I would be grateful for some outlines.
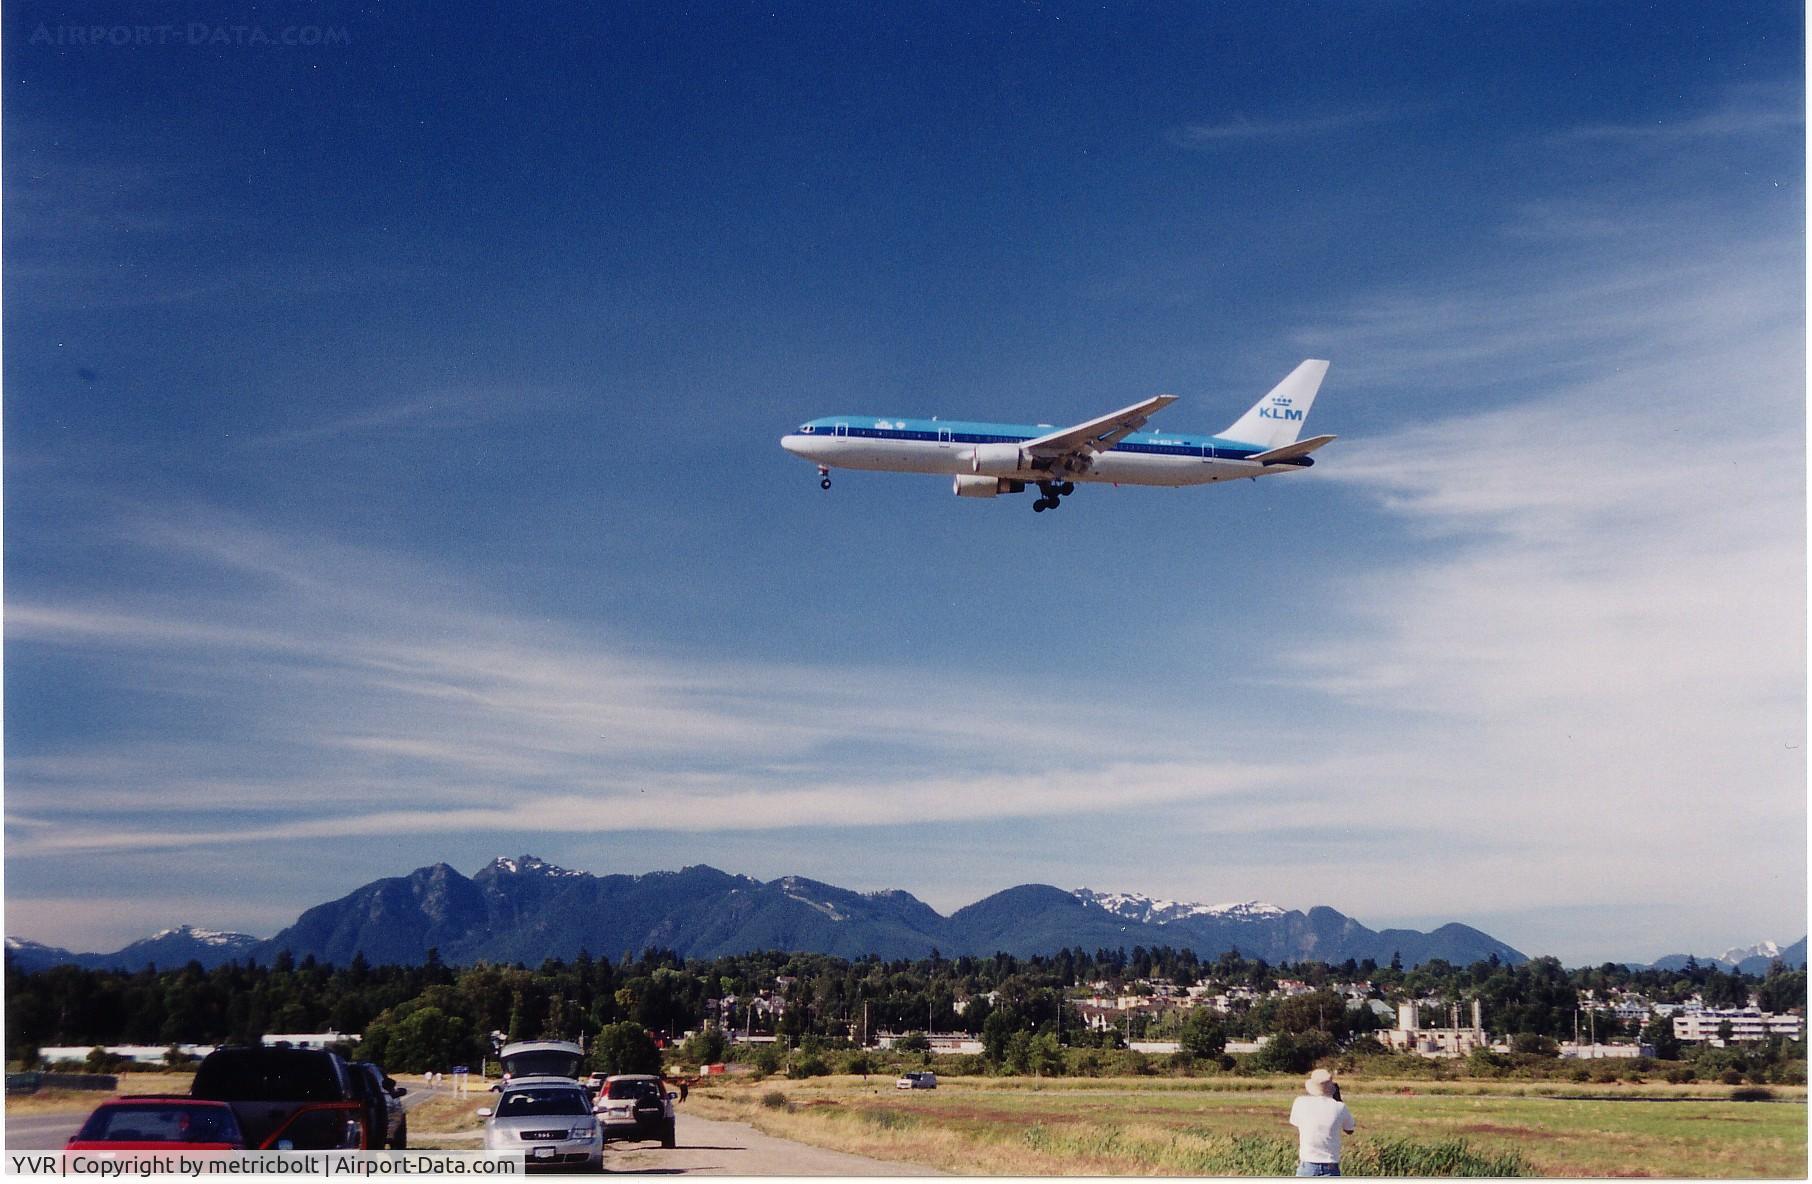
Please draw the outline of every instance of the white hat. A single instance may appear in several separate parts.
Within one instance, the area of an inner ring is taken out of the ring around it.
[[[1332,1074],[1326,1069],[1318,1068],[1312,1071],[1305,1083],[1305,1092],[1314,1096],[1331,1096],[1332,1082]]]

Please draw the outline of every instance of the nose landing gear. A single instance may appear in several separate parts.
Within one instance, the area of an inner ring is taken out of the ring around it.
[[[1048,509],[1053,509],[1060,505],[1062,498],[1074,492],[1075,487],[1073,482],[1066,481],[1061,483],[1051,482],[1043,482],[1038,485],[1043,496],[1033,503],[1034,512],[1041,513]]]
[[[821,478],[820,484],[822,490],[829,490],[831,487],[831,480],[828,467],[823,466],[819,466],[818,470]]]

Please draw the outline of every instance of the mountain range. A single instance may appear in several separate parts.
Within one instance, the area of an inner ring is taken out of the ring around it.
[[[372,964],[420,964],[432,949],[448,964],[569,959],[583,950],[613,958],[654,946],[694,959],[767,949],[825,953],[841,957],[921,958],[936,950],[947,956],[1049,953],[1064,947],[1094,949],[1170,946],[1211,958],[1232,949],[1273,962],[1401,959],[1406,966],[1437,958],[1462,965],[1494,956],[1513,965],[1527,960],[1523,953],[1474,928],[1452,922],[1429,932],[1405,929],[1373,930],[1325,905],[1301,912],[1255,901],[1216,905],[1157,900],[1140,894],[1026,885],[1010,888],[944,916],[906,891],[856,892],[794,875],[766,882],[700,865],[673,872],[601,876],[565,869],[527,855],[496,859],[469,878],[443,862],[372,882],[335,901],[315,906],[269,940],[181,926],[107,954],[83,954],[8,937],[8,961],[21,971],[68,963],[91,967],[180,966],[193,959],[207,968],[233,961],[269,962],[283,952],[340,965],[361,954]]]
[[[1732,948],[1717,956],[1672,954],[1656,960],[1651,966],[1656,969],[1675,970],[1683,968],[1690,959],[1702,966],[1715,966],[1727,972],[1738,971],[1753,975],[1765,975],[1774,961],[1779,960],[1789,967],[1802,968],[1807,965],[1807,939],[1803,937],[1798,941],[1784,948],[1771,941],[1764,941],[1751,946]]]

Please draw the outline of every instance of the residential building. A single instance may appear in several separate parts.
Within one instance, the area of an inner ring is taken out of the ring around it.
[[[1775,1036],[1797,1041],[1804,1037],[1804,1016],[1788,1013],[1765,1013],[1754,1007],[1738,1009],[1702,1009],[1682,1011],[1673,1016],[1674,1036],[1681,1041],[1708,1043],[1715,1047],[1723,1047],[1725,1042],[1720,1036],[1720,1027],[1726,1023],[1730,1024],[1731,1040],[1736,1042],[1759,1041]]]

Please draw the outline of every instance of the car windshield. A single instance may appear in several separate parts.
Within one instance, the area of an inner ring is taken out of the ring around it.
[[[230,1108],[168,1102],[164,1103],[131,1103],[102,1106],[92,1114],[76,1136],[77,1140],[96,1142],[239,1143],[243,1141]]]
[[[498,1117],[506,1118],[522,1116],[567,1115],[585,1115],[591,1113],[581,1090],[567,1088],[549,1089],[515,1089],[505,1092],[499,1102],[496,1112]]]
[[[648,1080],[620,1080],[609,1083],[606,1096],[612,1100],[635,1099],[651,1099],[658,1098],[659,1090],[656,1082]]]
[[[197,1097],[226,1101],[273,1100],[304,1102],[340,1100],[342,1087],[331,1055],[307,1050],[250,1049],[218,1051],[207,1058],[197,1073],[191,1092]]]

